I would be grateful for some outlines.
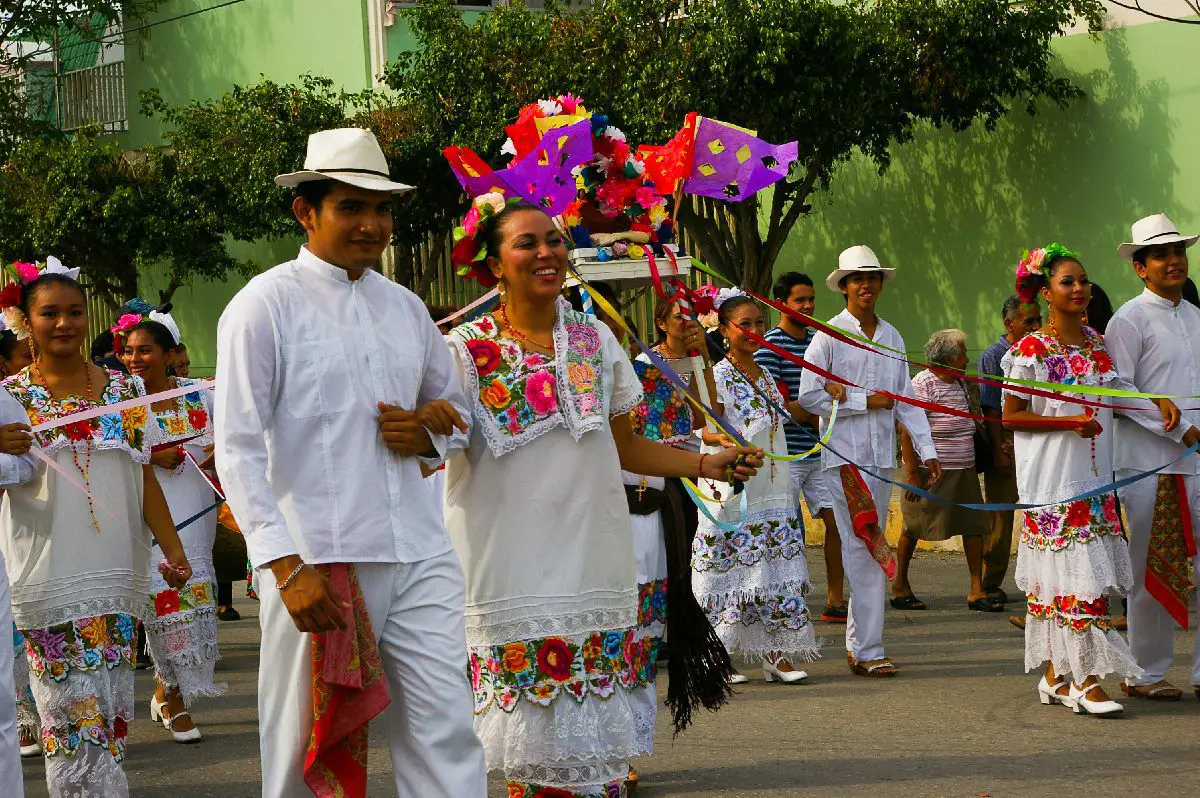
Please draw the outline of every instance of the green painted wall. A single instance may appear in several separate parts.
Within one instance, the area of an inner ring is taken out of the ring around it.
[[[160,142],[159,120],[140,117],[138,95],[143,89],[158,88],[168,103],[177,104],[220,97],[234,85],[255,83],[263,76],[279,82],[294,82],[304,73],[329,77],[351,92],[371,85],[364,0],[250,0],[242,3],[152,27],[140,47],[126,48],[127,95],[131,113],[130,128],[122,143],[135,148]],[[176,291],[174,316],[188,345],[194,374],[210,375],[215,367],[215,328],[220,312],[245,281],[236,277],[221,283],[199,281]],[[234,256],[251,259],[264,269],[294,257],[301,239],[252,245],[230,244]],[[176,0],[165,5],[152,22],[213,6],[212,0]],[[140,293],[155,302],[166,282],[164,271],[148,270],[142,277]]]
[[[1091,277],[1103,286],[1117,306],[1141,291],[1141,284],[1114,252],[1135,219],[1161,210],[1186,230],[1200,230],[1200,153],[1194,132],[1200,127],[1200,40],[1194,27],[1159,23],[1115,30],[1097,39],[1072,36],[1055,44],[1062,67],[1088,95],[1064,111],[1051,107],[1032,120],[1021,110],[990,135],[980,127],[962,134],[925,132],[895,151],[892,167],[881,177],[861,158],[839,169],[828,191],[814,198],[814,213],[797,224],[776,269],[808,271],[821,284],[843,248],[865,242],[899,272],[880,300],[880,313],[898,326],[910,350],[920,350],[931,331],[945,327],[964,328],[974,351],[991,343],[1001,331],[998,308],[1012,290],[1015,265],[1023,249],[1056,240],[1079,251]],[[842,307],[842,298],[820,289],[817,315],[827,319]]]

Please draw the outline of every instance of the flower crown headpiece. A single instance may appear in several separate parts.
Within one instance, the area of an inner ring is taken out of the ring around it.
[[[63,266],[60,260],[53,256],[48,256],[43,263],[17,262],[5,266],[4,270],[12,279],[0,292],[0,308],[5,328],[12,331],[19,339],[28,338],[29,334],[27,320],[19,308],[22,290],[24,286],[36,280],[45,274],[58,274],[77,282],[80,271],[78,267],[69,269]]]
[[[1046,266],[1055,260],[1065,258],[1079,260],[1078,254],[1058,243],[1052,243],[1043,247],[1025,251],[1016,269],[1015,291],[1025,304],[1034,302],[1042,281],[1047,279]]]
[[[462,224],[453,230],[454,247],[451,252],[451,260],[458,276],[476,279],[486,288],[494,287],[498,281],[485,262],[490,254],[486,246],[487,230],[493,219],[507,208],[522,204],[519,199],[505,198],[500,192],[491,192],[474,198]]]
[[[118,356],[122,354],[124,349],[124,342],[131,330],[143,321],[144,317],[140,314],[134,313],[126,313],[119,317],[116,324],[108,329],[113,335],[113,352]]]
[[[722,305],[726,302],[737,297],[743,297],[748,295],[739,288],[723,288],[718,291],[714,300],[714,307],[719,310]]]

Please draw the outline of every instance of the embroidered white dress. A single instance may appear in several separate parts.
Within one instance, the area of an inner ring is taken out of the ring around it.
[[[628,692],[645,683],[646,663],[639,661],[633,630],[637,620],[637,594],[630,521],[609,417],[630,412],[642,400],[639,384],[619,343],[605,326],[560,304],[553,358],[526,350],[504,337],[490,315],[458,327],[449,336],[475,420],[468,451],[447,463],[445,522],[466,573],[466,630],[475,707],[475,729],[485,748],[489,769],[504,771],[511,795],[532,796],[548,786],[575,796],[608,796],[621,792],[629,758],[637,754]]]
[[[1019,502],[1044,506],[1025,512],[1017,563],[1016,584],[1028,595],[1025,664],[1029,671],[1050,660],[1057,674],[1070,674],[1080,682],[1090,675],[1103,676],[1113,672],[1132,677],[1140,671],[1124,640],[1111,624],[1108,597],[1126,595],[1133,583],[1128,546],[1123,536],[1116,499],[1112,492],[1078,501],[1065,501],[1103,486],[1112,480],[1113,410],[1103,407],[1093,409],[1103,432],[1092,440],[1081,438],[1073,430],[1016,431],[1014,437]],[[1085,347],[1066,346],[1057,339],[1041,332],[1027,335],[1005,354],[1000,364],[1006,377],[1074,385],[1116,387],[1133,390],[1117,373],[1098,333],[1087,327]],[[1029,402],[1029,411],[1048,417],[1077,416],[1084,407],[1071,401],[1013,392]],[[1120,398],[1119,405],[1146,409],[1123,413],[1144,428],[1162,434],[1162,422],[1157,410],[1146,400]],[[1072,394],[1077,397],[1112,403],[1112,398],[1089,394]]]
[[[155,466],[155,472],[176,525],[192,520],[178,532],[194,576],[179,590],[168,586],[156,566],[163,558],[161,549],[155,544],[152,555],[150,606],[146,614],[147,640],[159,679],[170,688],[178,687],[186,704],[190,706],[196,697],[221,695],[226,685],[214,683],[214,669],[219,656],[217,636],[216,589],[212,552],[216,532],[217,510],[212,507],[216,495],[196,464],[208,457],[204,449],[214,443],[211,416],[211,391],[198,389],[202,381],[179,378],[178,387],[196,385],[198,390],[175,399],[173,409],[152,412],[158,429],[160,444],[179,443],[196,461],[185,459],[173,471]],[[207,509],[208,513],[197,519],[193,517]]]
[[[692,549],[692,580],[694,593],[729,652],[752,658],[778,652],[790,658],[811,661],[820,653],[804,598],[809,586],[803,523],[792,498],[790,469],[767,462],[745,486],[743,494],[734,495],[732,486],[718,482],[723,504],[711,504],[717,524],[702,514]],[[714,365],[713,374],[724,415],[751,444],[773,452],[787,452],[783,422],[760,396],[752,390],[744,376],[727,360]],[[781,407],[784,399],[764,371],[756,383],[758,389]]]
[[[30,481],[6,489],[0,509],[0,539],[12,581],[14,621],[26,638],[33,694],[40,720],[49,792],[54,798],[84,795],[126,797],[129,786],[122,765],[128,722],[133,718],[135,628],[146,607],[150,581],[150,533],[143,520],[143,465],[148,463],[154,428],[147,428],[147,407],[140,406],[35,434],[35,442],[75,483],[84,484],[81,466],[94,499],[92,513],[85,493],[59,472],[41,464]],[[43,387],[31,381],[28,368],[3,382],[4,390],[23,407],[31,425],[82,410],[79,398],[52,399]],[[139,378],[110,371],[101,402],[108,405],[146,394]]]

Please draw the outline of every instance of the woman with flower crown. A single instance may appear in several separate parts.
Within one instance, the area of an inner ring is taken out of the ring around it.
[[[746,479],[755,472],[757,452],[735,447],[711,456],[666,447],[635,435],[628,413],[642,401],[641,387],[617,339],[604,324],[559,302],[568,264],[565,238],[542,210],[491,194],[477,198],[457,236],[454,258],[460,272],[501,288],[502,302],[495,312],[457,327],[449,337],[475,418],[468,450],[447,464],[446,522],[467,576],[466,624],[477,733],[484,744],[490,768],[505,772],[509,796],[623,796],[629,759],[639,753],[628,694],[646,683],[649,666],[635,642],[637,587],[629,517],[620,469],[646,475]]]
[[[796,660],[813,661],[819,656],[819,648],[804,597],[809,587],[803,524],[792,497],[790,471],[772,462],[745,485],[744,495],[735,495],[729,485],[711,484],[711,496],[720,502],[713,517],[702,517],[692,548],[693,589],[729,652],[760,660],[764,680],[798,684],[808,677],[806,672],[793,666]],[[726,342],[728,356],[713,368],[719,408],[742,436],[756,446],[773,452],[787,451],[783,412],[784,399],[770,376],[753,358],[760,345],[742,332],[746,329],[760,337],[766,334],[764,312],[757,302],[737,289],[722,289],[717,298],[718,330]],[[705,431],[704,442],[710,446],[726,446],[732,443],[726,436]],[[746,676],[739,674],[734,681],[745,682]]]
[[[1014,433],[1019,502],[1039,506],[1025,512],[1015,581],[1028,594],[1025,663],[1027,671],[1048,663],[1037,688],[1041,704],[1063,704],[1079,714],[1115,715],[1124,709],[1099,685],[1099,678],[1115,671],[1130,677],[1140,671],[1124,641],[1110,623],[1109,597],[1127,594],[1134,582],[1114,492],[1079,499],[1110,481],[1113,411],[1106,403],[1082,405],[1068,397],[1094,402],[1105,398],[1087,392],[1088,386],[1134,389],[1118,376],[1100,335],[1087,325],[1087,309],[1092,287],[1078,256],[1057,243],[1029,252],[1017,267],[1016,290],[1024,302],[1032,302],[1039,293],[1048,305],[1048,326],[1023,338],[1001,359],[1005,377],[1061,384],[1077,388],[1060,399],[1034,395],[1016,386],[1004,390],[1003,424]],[[1195,428],[1182,435],[1178,410],[1167,400],[1159,400],[1157,409],[1148,401],[1121,397],[1122,413],[1147,429],[1190,444],[1198,437]]]
[[[16,287],[0,293],[8,328],[32,339],[33,363],[5,381],[0,396],[0,470],[10,475],[0,510],[0,545],[12,575],[13,616],[26,641],[35,703],[39,716],[50,796],[128,796],[128,782],[122,766],[127,728],[133,716],[135,627],[146,606],[150,586],[151,533],[166,556],[160,566],[170,584],[181,587],[192,573],[149,459],[155,435],[148,427],[146,407],[138,404],[32,432],[31,427],[145,396],[141,379],[103,370],[81,357],[87,329],[87,301],[73,271],[50,258],[43,271],[27,263],[18,268]]]
[[[168,585],[159,573],[152,573],[149,616],[144,622],[148,644],[156,669],[156,690],[150,706],[151,721],[161,721],[177,743],[198,743],[202,736],[187,710],[197,698],[224,694],[225,685],[214,684],[214,669],[218,657],[216,587],[212,560],[217,518],[214,488],[200,466],[213,442],[209,391],[203,390],[201,381],[168,376],[168,368],[179,339],[174,322],[168,314],[152,311],[146,319],[137,314],[123,315],[113,329],[115,345],[130,373],[142,379],[149,393],[155,394],[182,387],[195,387],[194,392],[151,404],[152,425],[156,426],[159,440],[150,458],[176,524],[189,523],[179,531],[194,576],[180,589]],[[162,558],[156,546],[152,559]]]

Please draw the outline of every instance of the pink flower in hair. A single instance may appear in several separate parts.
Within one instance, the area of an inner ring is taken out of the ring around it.
[[[14,266],[21,283],[28,283],[38,279],[40,273],[35,263],[28,262],[16,262]]]
[[[115,333],[122,334],[126,333],[142,321],[142,317],[137,314],[124,314],[118,318],[117,325],[111,330]]]
[[[467,237],[472,237],[476,234],[481,218],[479,209],[476,205],[472,204],[465,217],[462,226]]]

